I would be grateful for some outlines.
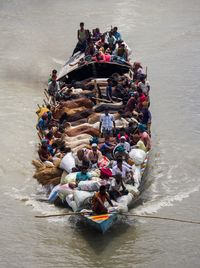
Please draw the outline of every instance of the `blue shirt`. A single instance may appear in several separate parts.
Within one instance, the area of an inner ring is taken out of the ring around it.
[[[88,172],[84,173],[80,172],[77,172],[76,177],[76,182],[84,181],[92,179],[91,178],[91,174]]]
[[[121,34],[118,32],[116,32],[112,34],[115,36],[115,37],[117,41],[121,40]]]

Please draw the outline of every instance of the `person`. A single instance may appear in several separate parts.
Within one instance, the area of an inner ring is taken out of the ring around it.
[[[106,92],[107,101],[108,100],[110,101],[113,102],[112,97],[112,79],[109,78],[107,81],[108,85],[107,83]]]
[[[102,154],[103,155],[107,157],[107,158],[111,160],[113,158],[112,153],[112,152],[114,148],[114,144],[110,143],[110,137],[108,134],[106,137],[105,135],[105,140],[103,144],[100,148],[100,150]]]
[[[121,58],[122,59],[127,62],[128,60],[128,53],[126,47],[125,49],[125,44],[122,43],[118,45],[120,46],[116,49],[115,54],[116,56]]]
[[[112,31],[113,34],[117,41],[121,41],[122,39],[121,35],[118,31],[118,28],[115,26]]]
[[[97,164],[100,159],[102,158],[102,154],[98,149],[98,145],[95,143],[92,144],[92,149],[90,150],[89,151],[87,155],[87,158],[89,162],[90,162],[92,166]]]
[[[117,174],[121,174],[123,180],[126,181],[126,177],[127,173],[131,172],[132,171],[131,167],[131,165],[129,169],[128,165],[123,164],[123,161],[120,157],[118,160],[117,158],[117,163],[112,169],[112,173],[114,178],[116,175]]]
[[[121,147],[122,149],[123,147],[123,152],[126,154],[128,154],[130,151],[131,150],[130,143],[126,141],[126,137],[125,136],[121,136],[119,140],[119,142],[115,147],[113,153],[114,151],[114,156],[117,151],[118,153],[118,148],[120,152],[121,151],[122,151]]]
[[[148,81],[146,81],[146,75],[144,74],[142,75],[140,75],[140,83],[139,81],[138,86],[142,91],[145,95],[146,96],[150,95],[149,94],[150,89],[150,85]]]
[[[60,86],[58,81],[56,81],[57,77],[58,76],[54,75],[52,76],[52,80],[48,85],[48,94],[51,96],[55,97],[56,95],[60,90]]]
[[[72,56],[79,51],[84,52],[85,52],[86,47],[87,45],[87,41],[89,37],[89,31],[84,29],[84,24],[82,21],[80,24],[80,29],[78,29],[77,34],[78,43],[77,44],[73,52]]]
[[[102,35],[100,32],[100,29],[98,28],[94,29],[93,28],[92,34],[93,32],[92,36],[92,40],[96,42],[96,41],[100,40],[100,39]]]
[[[140,62],[134,62],[132,69],[133,71],[133,81],[135,82],[139,81],[141,76],[144,75],[144,71],[142,66]]]
[[[87,156],[87,151],[88,153],[87,149],[81,149],[77,151],[77,156],[76,154],[75,161],[76,167],[78,170],[82,168],[80,167],[82,167],[84,162],[88,161]]]
[[[150,110],[148,108],[148,104],[147,102],[143,102],[142,104],[142,108],[140,112],[141,116],[142,114],[141,124],[145,125],[150,135],[151,133],[151,122],[152,118]]]
[[[46,140],[44,138],[41,142],[41,145],[38,151],[38,154],[41,161],[44,162],[48,161],[53,162],[53,158],[51,154],[48,149],[48,144]]]
[[[88,171],[88,166],[86,165],[84,165],[81,167],[81,171],[79,172],[77,172],[76,177],[76,184],[77,186],[79,182],[82,181],[91,180],[91,175]]]
[[[110,199],[116,201],[117,203],[117,198],[123,195],[127,195],[128,194],[128,190],[125,187],[123,183],[123,181],[121,173],[116,173],[115,177],[112,180],[110,185],[109,190]]]
[[[95,46],[94,48],[94,44],[91,40],[88,44],[88,45],[85,51],[85,56],[94,56],[96,51]]]
[[[44,132],[48,130],[49,122],[48,118],[48,114],[46,113],[45,112],[39,120],[37,125],[37,129],[43,134],[44,134]]]
[[[56,76],[57,79],[57,70],[55,69],[53,69],[51,74],[50,75],[48,79],[48,85],[52,80],[52,76]]]
[[[99,132],[103,134],[104,136],[107,135],[111,136],[115,130],[115,120],[113,115],[108,113],[108,108],[105,109],[105,114],[102,114],[100,117],[100,119]]]
[[[104,214],[108,213],[108,211],[104,204],[106,200],[113,208],[113,204],[107,192],[106,191],[106,187],[105,185],[101,185],[98,192],[95,193],[92,199],[92,209],[95,214]]]
[[[145,125],[141,124],[139,124],[138,127],[140,139],[142,140],[145,146],[147,151],[149,151],[151,148],[151,139],[148,133],[147,133]]]
[[[117,40],[116,39],[112,32],[113,31],[110,31],[107,37],[107,42],[108,46],[111,50],[112,52],[115,48],[115,45]]]

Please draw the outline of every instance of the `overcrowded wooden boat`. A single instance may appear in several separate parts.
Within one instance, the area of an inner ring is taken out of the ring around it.
[[[79,32],[85,32],[84,43],[79,40],[72,57],[68,60],[59,73],[54,69],[49,80],[48,89],[44,92],[46,97],[44,106],[39,106],[38,113],[37,131],[41,142],[38,150],[39,160],[32,160],[37,170],[34,176],[46,189],[52,189],[47,200],[56,205],[61,205],[71,209],[75,212],[82,211],[81,217],[92,227],[103,233],[109,229],[116,221],[119,213],[128,211],[128,209],[138,198],[142,189],[144,175],[148,162],[148,157],[151,146],[150,130],[151,120],[149,93],[150,87],[141,63],[137,62],[131,63],[130,58],[130,49],[122,40],[116,27],[107,33],[99,34],[99,30],[95,29],[92,36],[81,24]]]

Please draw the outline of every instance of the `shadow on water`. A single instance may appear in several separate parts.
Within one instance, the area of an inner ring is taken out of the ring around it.
[[[135,227],[132,222],[127,219],[127,217],[121,216],[119,218],[115,224],[105,233],[103,234],[97,231],[91,227],[85,222],[72,216],[69,220],[70,220],[71,225],[72,223],[74,227],[73,227],[76,231],[78,236],[84,239],[87,243],[89,247],[93,252],[96,256],[104,252],[108,247],[112,246],[112,250],[116,250],[119,244],[119,241],[121,241],[124,239],[121,237],[126,237],[131,230],[132,236],[133,241],[134,239],[134,235],[136,239]],[[80,244],[76,246],[80,247]]]

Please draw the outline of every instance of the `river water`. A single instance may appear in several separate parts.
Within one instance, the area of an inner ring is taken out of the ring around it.
[[[189,224],[130,217],[103,236],[95,233],[77,224],[75,219],[62,218],[38,219],[33,216],[42,213],[57,213],[57,208],[35,200],[41,196],[41,189],[32,177],[34,171],[30,161],[36,157],[37,139],[35,128],[37,103],[42,103],[45,84],[53,67],[59,69],[70,54],[76,42],[76,32],[80,21],[84,21],[87,28],[91,29],[98,26],[104,30],[116,25],[133,51],[132,58],[141,61],[148,66],[148,75],[151,85],[151,109],[153,116],[153,149],[147,178],[148,182],[142,198],[142,203],[130,212],[146,215],[169,217],[200,221],[199,205],[200,143],[200,82],[199,78],[200,68],[200,2],[196,0],[142,0],[123,1],[115,0],[103,1],[91,0],[60,0],[56,1],[46,0],[0,0],[0,30],[1,34],[0,51],[0,124],[1,128],[0,137],[1,146],[0,163],[0,175],[1,179],[0,196],[1,209],[0,214],[0,267],[34,268],[39,267],[160,267],[199,267],[200,259],[200,226]]]

